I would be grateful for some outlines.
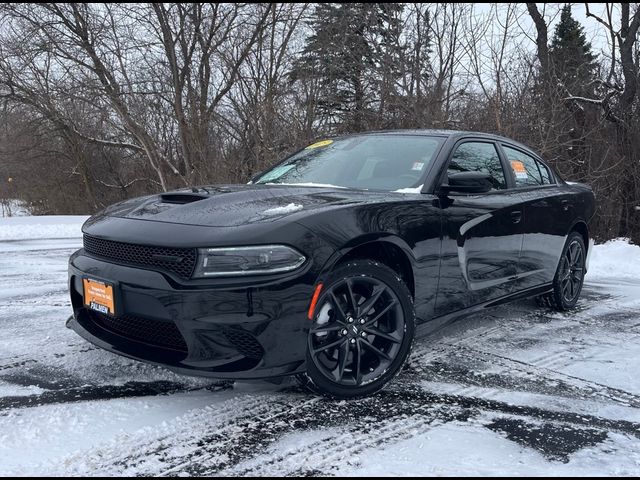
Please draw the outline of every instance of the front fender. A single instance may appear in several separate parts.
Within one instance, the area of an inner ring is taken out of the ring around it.
[[[357,249],[375,243],[385,243],[390,244],[400,249],[409,261],[413,269],[416,263],[414,252],[404,240],[396,235],[383,232],[367,233],[350,240],[336,250],[327,260],[320,270],[317,282],[322,282],[342,259]]]

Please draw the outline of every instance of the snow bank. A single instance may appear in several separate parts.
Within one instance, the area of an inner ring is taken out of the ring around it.
[[[19,216],[29,216],[30,212],[26,205],[23,201],[19,200],[12,199],[7,201],[0,202],[0,217]]]
[[[618,279],[625,278],[640,279],[640,246],[630,244],[628,239],[620,238],[599,245],[595,245],[591,254],[588,276],[591,279],[599,277],[614,277]]]
[[[82,224],[90,217],[86,216],[29,216],[27,217],[14,217],[0,218],[0,241],[15,240],[26,240],[46,238],[50,239],[55,238],[78,238],[82,236],[81,229]]]

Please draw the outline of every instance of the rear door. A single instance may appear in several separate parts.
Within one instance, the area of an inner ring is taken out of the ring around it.
[[[507,295],[513,290],[518,260],[522,243],[524,214],[520,203],[523,197],[514,189],[513,178],[508,173],[505,162],[496,143],[485,139],[463,139],[454,146],[441,181],[445,182],[448,174],[464,171],[481,171],[491,173],[494,189],[484,194],[450,193],[439,197],[442,230],[440,279],[436,303],[436,317]]]
[[[563,183],[559,183],[550,169],[538,158],[515,145],[502,143],[501,148],[514,177],[515,186],[522,196],[524,214],[523,231],[523,244],[517,268],[518,277],[515,290],[523,290],[552,282],[565,241],[567,233],[576,214],[572,202],[572,197]]]

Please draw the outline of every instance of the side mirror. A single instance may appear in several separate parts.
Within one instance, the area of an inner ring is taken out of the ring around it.
[[[467,172],[463,172],[451,174],[448,177],[448,184],[441,185],[441,192],[447,194],[450,192],[467,193],[488,193],[493,187],[490,174],[483,172],[469,171]]]

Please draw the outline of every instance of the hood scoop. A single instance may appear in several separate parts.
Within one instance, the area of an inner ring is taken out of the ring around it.
[[[187,204],[199,201],[208,198],[207,196],[195,194],[183,193],[168,193],[160,195],[161,202],[167,204],[175,204],[180,205]]]

